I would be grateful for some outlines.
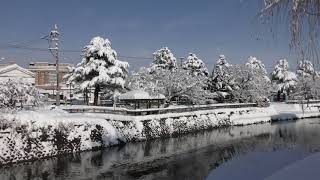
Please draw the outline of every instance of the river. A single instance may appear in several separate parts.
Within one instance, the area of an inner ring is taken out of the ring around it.
[[[314,154],[317,154],[320,150],[320,119],[304,119],[295,121],[259,124],[245,126],[229,127],[194,133],[172,138],[158,139],[150,141],[129,143],[125,145],[92,152],[85,152],[72,155],[61,156],[32,162],[18,164],[8,167],[4,167],[0,168],[0,174],[1,180],[58,179],[163,179],[177,180],[180,179],[184,180],[205,179],[247,179],[265,179],[279,170],[284,168]]]

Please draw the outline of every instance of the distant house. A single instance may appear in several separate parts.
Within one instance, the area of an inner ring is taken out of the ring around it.
[[[53,99],[54,99],[56,88],[57,75],[56,72],[56,65],[55,63],[43,62],[31,62],[29,65],[29,70],[34,73],[35,73],[35,86],[39,89],[42,94],[47,94]],[[71,87],[67,84],[65,79],[63,77],[69,72],[69,68],[74,66],[72,64],[66,63],[59,63],[59,77],[61,94],[61,99],[70,99],[70,96],[72,96],[73,87]]]
[[[32,72],[16,64],[1,64],[0,67],[0,81],[14,80],[30,83],[30,84],[35,85],[35,77],[36,77],[35,73]]]

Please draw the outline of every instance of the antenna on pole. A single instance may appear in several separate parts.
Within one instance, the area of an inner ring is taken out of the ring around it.
[[[59,37],[60,33],[58,32],[58,28],[56,23],[54,26],[54,29],[52,30],[51,31],[47,38],[48,40],[49,46],[49,50],[55,59],[56,63],[55,62],[56,68],[56,105],[59,106],[60,104],[60,89],[59,68],[59,46],[58,41],[59,43]]]

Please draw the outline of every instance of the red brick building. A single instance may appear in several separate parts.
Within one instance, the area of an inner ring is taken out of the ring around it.
[[[28,70],[36,74],[35,81],[35,86],[40,89],[44,91],[41,92],[49,94],[53,94],[56,89],[56,65],[55,63],[41,62],[30,62]],[[74,65],[67,63],[60,63],[59,66],[59,70],[60,88],[62,92],[62,94],[67,98],[70,93],[70,87],[66,84],[66,80],[62,77],[69,72],[69,68],[74,66]]]

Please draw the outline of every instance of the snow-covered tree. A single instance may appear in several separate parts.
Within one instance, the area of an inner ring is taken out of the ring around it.
[[[301,100],[320,99],[320,77],[318,76],[298,76],[298,81],[296,85],[295,89],[293,93],[291,93],[290,97],[291,99],[300,100]]]
[[[227,61],[226,57],[224,56],[226,55],[219,55],[219,59],[217,60],[216,67],[227,67],[231,66]]]
[[[297,68],[297,75],[298,81],[294,92],[291,96],[292,99],[306,100],[319,97],[318,94],[320,94],[319,86],[320,80],[318,74],[314,69],[313,65],[310,61],[306,60],[301,60],[303,61],[299,61]]]
[[[313,65],[310,61],[306,60],[301,60],[303,61],[299,61],[297,68],[297,72],[296,72],[299,78],[300,77],[311,77],[316,76],[316,71],[314,69]]]
[[[219,97],[219,101],[224,101],[225,98],[230,95],[229,92],[231,92],[234,84],[233,80],[230,76],[230,72],[229,70],[231,66],[227,61],[225,56],[224,55],[220,55],[214,68],[212,74],[211,78],[210,78],[208,83],[209,89],[213,92],[217,93]]]
[[[248,58],[248,62],[245,65],[251,68],[261,70],[263,73],[267,74],[267,72],[265,68],[265,66],[262,62],[262,61],[257,58],[258,57],[251,56]]]
[[[132,90],[141,90],[146,91],[152,94],[156,92],[155,88],[156,90],[157,78],[156,74],[151,73],[151,69],[149,68],[141,67],[138,72],[134,72],[131,76],[129,76],[127,83],[127,87]]]
[[[89,42],[91,43],[84,48],[84,57],[81,62],[74,68],[69,77],[68,81],[78,84],[81,90],[85,91],[92,88],[94,89],[94,105],[97,105],[98,103],[99,92],[104,88],[108,89],[115,92],[123,88],[125,83],[125,80],[127,76],[129,64],[125,62],[118,60],[116,51],[111,48],[111,43],[108,39],[104,39],[100,37],[95,37]]]
[[[315,60],[317,60],[317,56],[314,55],[318,53],[319,49],[318,47],[320,24],[320,0],[263,0],[265,5],[260,14],[260,19],[262,20],[263,24],[273,22],[278,23],[285,26],[289,25],[290,27],[285,27],[285,29],[290,29],[291,43],[291,47],[295,47],[297,51],[302,57],[309,56]],[[271,27],[279,27],[275,26],[271,25]]]
[[[204,76],[208,76],[208,70],[207,68],[201,59],[200,59],[194,54],[193,53],[189,53],[189,54],[186,61],[182,64],[183,69],[187,70],[193,75],[197,76],[199,75]]]
[[[265,73],[263,69],[257,68],[253,68],[247,65],[233,65],[233,66],[229,68],[230,79],[232,79],[233,83],[233,87],[231,91],[229,92],[233,100],[237,102],[252,102],[257,103],[260,105],[265,105],[262,103],[266,103],[271,92],[271,84],[269,80],[265,78]]]
[[[268,81],[270,81],[270,80],[267,73],[265,66],[262,62],[262,61],[257,58],[258,57],[251,56],[248,58],[248,62],[245,65],[250,68],[260,71],[264,74],[265,79]]]
[[[135,73],[130,77],[128,85],[129,88],[135,90],[143,90],[148,92],[152,94],[157,94],[159,93],[165,95],[167,105],[170,105],[172,100],[177,99],[175,98],[185,99],[190,102],[197,104],[201,104],[205,102],[207,97],[209,97],[209,92],[204,90],[205,82],[205,78],[202,76],[193,76],[187,71],[183,69],[179,68],[173,71],[166,69],[159,69],[150,74],[150,69],[143,68],[137,73]]]
[[[289,65],[287,60],[286,59],[283,59],[279,60],[271,74],[271,80],[277,87],[278,96],[280,96],[280,94],[285,94],[289,95],[294,89],[297,83],[297,77],[295,73],[289,71]]]
[[[154,71],[158,69],[165,69],[172,70],[177,68],[176,59],[171,51],[168,47],[163,47],[165,48],[162,48],[153,53],[154,60],[152,64],[151,65],[151,70]]]
[[[27,83],[21,82],[22,81],[6,80],[8,81],[4,81],[0,82],[0,108],[16,108],[17,105],[32,105],[37,106],[41,102],[40,99],[40,93],[31,85]]]

